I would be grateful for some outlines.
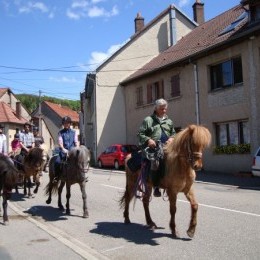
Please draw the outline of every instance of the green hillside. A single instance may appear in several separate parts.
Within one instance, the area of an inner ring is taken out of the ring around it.
[[[40,100],[39,96],[26,94],[16,94],[15,96],[20,100],[23,105],[28,111],[30,113],[32,112],[38,107]],[[41,96],[41,101],[48,101],[53,103],[60,104],[63,106],[66,106],[70,108],[75,111],[79,111],[80,109],[80,101],[76,101],[63,99],[54,98],[54,97],[43,96],[42,98]]]

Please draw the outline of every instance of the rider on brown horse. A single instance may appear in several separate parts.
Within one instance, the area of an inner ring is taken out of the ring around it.
[[[149,147],[151,150],[156,148],[159,141],[163,144],[167,143],[172,141],[174,136],[176,133],[173,125],[173,121],[166,115],[168,104],[166,100],[162,99],[159,99],[155,101],[154,113],[150,116],[147,116],[143,121],[138,134],[139,140],[139,144],[142,148]],[[146,164],[147,170],[150,171],[150,176],[152,180],[154,187],[154,197],[160,197],[161,193],[159,189],[159,185],[163,169],[162,165],[162,158],[159,159],[159,167],[155,170],[151,169],[151,162],[147,158],[143,158]]]
[[[78,138],[76,133],[75,130],[71,129],[71,125],[72,121],[70,117],[69,116],[65,116],[62,120],[63,129],[59,131],[58,136],[58,143],[60,150],[59,154],[56,159],[55,164],[55,176],[53,181],[55,184],[58,180],[61,173],[62,162],[66,160],[68,153],[73,147],[78,147]]]

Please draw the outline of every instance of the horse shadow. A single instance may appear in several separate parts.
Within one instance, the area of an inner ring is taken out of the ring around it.
[[[159,238],[163,238],[167,237],[172,239],[174,237],[170,234],[167,234],[159,232],[156,232],[148,227],[137,223],[126,224],[119,222],[100,222],[96,223],[97,227],[88,232],[98,234],[100,235],[115,238],[122,238],[130,242],[140,245],[144,244],[147,245],[156,246],[161,245],[155,240]],[[189,241],[192,239],[182,238],[177,238],[177,239],[185,241]],[[157,228],[157,230],[160,229],[164,229],[162,228]]]
[[[57,208],[50,206],[35,205],[24,211],[23,212],[31,215],[34,217],[41,217],[43,220],[51,222],[58,221],[63,221],[68,219],[68,216],[62,211]]]

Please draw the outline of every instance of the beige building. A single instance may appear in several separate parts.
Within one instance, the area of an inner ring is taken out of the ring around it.
[[[154,100],[161,97],[167,99],[169,103],[168,115],[173,119],[177,128],[183,128],[190,124],[201,124],[209,128],[213,138],[211,147],[205,152],[205,169],[223,172],[239,172],[250,171],[254,151],[260,144],[260,72],[260,52],[260,1],[243,0],[240,4],[209,21],[202,24],[165,51],[159,55],[129,77],[121,82],[124,87],[126,106],[126,114],[127,142],[131,143],[136,142],[136,133],[144,117],[152,113]]]
[[[135,19],[135,33],[124,46],[111,56],[108,60],[98,67],[95,74],[88,74],[86,78],[85,94],[82,99],[84,114],[82,120],[85,137],[83,138],[86,146],[92,150],[95,160],[100,153],[108,146],[114,143],[125,143],[129,140],[126,135],[127,131],[127,121],[128,107],[126,107],[124,89],[120,86],[120,82],[139,69],[152,59],[178,42],[184,36],[193,30],[198,24],[190,19],[173,5],[171,5],[145,26],[144,20],[139,13]],[[126,99],[131,98],[126,95]]]

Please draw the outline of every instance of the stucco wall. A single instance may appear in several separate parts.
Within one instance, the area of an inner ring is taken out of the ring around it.
[[[232,47],[224,48],[220,51],[209,55],[197,61],[199,93],[199,113],[200,123],[208,128],[212,134],[212,145],[205,151],[204,158],[204,165],[206,170],[210,170],[224,172],[241,172],[250,171],[252,162],[252,157],[256,147],[260,145],[260,96],[259,55],[260,41],[258,37],[253,40],[247,40]],[[173,68],[151,76],[145,79],[140,79],[128,85],[124,89],[126,98],[127,142],[137,142],[136,134],[143,118],[151,113],[153,109],[153,105],[145,105],[138,108],[136,104],[136,88],[142,86],[144,87],[143,97],[146,104],[146,86],[149,82],[153,82],[164,79],[164,96],[169,102],[168,114],[173,120],[176,127],[185,127],[189,124],[196,123],[196,108],[195,87],[194,64],[190,64],[185,66]],[[251,154],[218,155],[214,154],[213,149],[216,144],[215,127],[215,123],[240,120],[248,118],[250,125]],[[238,85],[212,92],[210,89],[210,81],[209,66],[235,57],[242,56],[243,80],[243,84]],[[180,72],[181,96],[176,98],[170,98],[170,77]]]

